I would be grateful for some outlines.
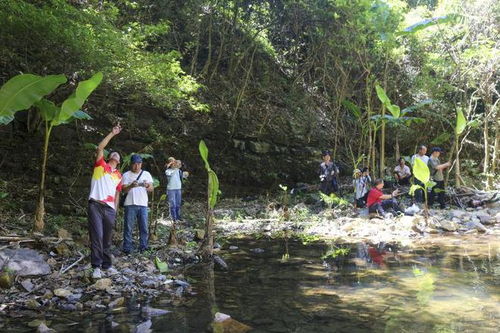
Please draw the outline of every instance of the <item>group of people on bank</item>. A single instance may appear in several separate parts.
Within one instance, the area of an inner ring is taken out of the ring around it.
[[[98,145],[91,183],[88,205],[88,220],[91,255],[91,264],[93,268],[93,278],[100,278],[104,272],[109,275],[118,273],[112,266],[111,246],[116,215],[119,207],[124,206],[123,246],[122,251],[128,255],[133,249],[132,234],[137,220],[139,231],[139,251],[144,251],[148,249],[149,232],[148,223],[148,192],[154,191],[154,183],[151,174],[147,171],[142,169],[142,157],[137,154],[132,155],[130,161],[130,170],[122,175],[118,168],[122,158],[118,152],[113,151],[108,154],[108,160],[104,160],[104,150],[112,138],[121,132],[121,125],[116,125],[112,130]],[[181,220],[182,182],[187,176],[187,172],[182,172],[182,163],[171,156],[165,165],[166,169],[165,174],[167,178],[167,193],[171,217],[175,221]]]
[[[382,190],[384,187],[384,180],[380,178],[372,181],[368,167],[361,169],[354,169],[353,178],[354,203],[356,207],[361,208],[367,206],[369,213],[375,213],[385,217],[389,210],[397,213],[402,212],[396,199],[400,193],[397,188],[390,194],[384,194]],[[439,204],[441,209],[445,209],[445,199],[444,176],[443,171],[451,165],[450,162],[441,163],[440,156],[443,151],[440,147],[432,147],[430,156],[427,155],[427,148],[424,144],[418,147],[416,154],[411,157],[411,164],[413,167],[415,159],[420,159],[429,168],[431,179],[436,183],[429,194],[428,199],[428,203],[432,206],[436,200]],[[331,153],[325,150],[322,154],[322,161],[319,168],[320,187],[320,191],[327,195],[334,193],[340,194],[338,178],[339,176],[339,167],[331,160]],[[396,185],[408,186],[414,183],[423,186],[421,182],[414,178],[411,169],[406,163],[405,159],[401,157],[393,170],[394,181]],[[423,190],[418,189],[415,193],[415,201],[421,203],[425,200]]]

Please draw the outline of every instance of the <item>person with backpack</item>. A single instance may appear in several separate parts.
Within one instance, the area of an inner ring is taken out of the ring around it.
[[[353,183],[355,198],[355,204],[356,208],[362,208],[366,205],[366,201],[369,190],[369,185],[371,182],[371,178],[369,174],[368,168],[364,167],[362,171],[358,169],[354,170],[354,178]]]
[[[439,159],[440,155],[443,151],[440,147],[434,147],[431,151],[431,156],[428,162],[428,166],[430,170],[431,178],[436,184],[432,189],[429,198],[429,206],[433,205],[436,195],[441,209],[446,209],[445,200],[445,191],[443,170],[451,166],[451,162],[447,162],[442,164]]]
[[[167,177],[167,195],[169,204],[170,214],[173,221],[180,221],[181,219],[182,188],[182,182],[186,175],[181,169],[182,165],[182,162],[170,156],[166,165],[167,169],[166,168],[165,174]]]
[[[123,176],[122,184],[125,197],[123,204],[124,208],[123,251],[126,255],[131,253],[133,245],[132,236],[136,220],[138,221],[139,231],[139,251],[142,252],[148,249],[148,193],[154,190],[152,175],[149,172],[142,169],[142,157],[134,153],[131,157],[130,166],[132,167]]]

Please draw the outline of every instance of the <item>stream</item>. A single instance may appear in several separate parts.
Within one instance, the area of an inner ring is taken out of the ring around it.
[[[233,239],[224,244],[219,254],[226,260],[230,270],[224,271],[198,265],[185,268],[184,275],[192,284],[193,293],[180,301],[158,298],[150,302],[150,306],[171,311],[166,315],[150,318],[141,313],[140,306],[145,305],[131,298],[125,313],[101,313],[81,318],[72,313],[61,312],[52,318],[47,318],[56,332],[204,332],[208,330],[215,312],[222,312],[253,328],[252,332],[497,332],[500,325],[500,242],[495,236],[477,236],[436,238],[420,245],[404,248],[391,244],[364,244],[335,245],[316,241],[305,245],[299,240],[289,240],[287,248],[283,239],[263,239],[257,240]],[[9,332],[29,332],[28,326],[17,319]],[[135,328],[151,318],[151,328],[142,331]],[[227,250],[231,244],[234,250]]]

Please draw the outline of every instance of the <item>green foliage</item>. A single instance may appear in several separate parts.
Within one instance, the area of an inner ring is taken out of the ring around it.
[[[338,247],[332,244],[327,252],[321,257],[323,260],[330,259],[337,259],[335,258],[347,256],[350,252],[350,248],[346,247]]]
[[[167,263],[162,261],[161,259],[156,256],[154,262],[156,266],[160,272],[160,273],[164,273],[168,272],[169,268]]]
[[[349,205],[349,202],[346,200],[337,196],[334,192],[329,195],[327,195],[321,192],[319,192],[320,197],[323,202],[327,205],[328,209],[330,209],[335,205],[339,207],[345,207]]]
[[[45,96],[54,91],[57,87],[66,82],[66,77],[63,75],[50,75],[45,77],[29,74],[21,74],[12,78],[3,85],[0,90],[0,117],[3,117],[1,122],[5,124],[11,121],[15,112],[28,109],[34,104],[39,101]]]
[[[421,182],[425,184],[430,181],[430,171],[428,167],[421,159],[417,158],[414,159],[413,169],[413,173],[415,177],[416,178]]]
[[[214,171],[210,167],[208,160],[208,149],[204,141],[202,139],[199,144],[199,149],[200,155],[205,163],[205,167],[207,171],[208,175],[208,204],[210,209],[214,209],[215,205],[216,205],[219,194],[220,194],[218,177]]]
[[[385,91],[380,85],[376,84],[375,86],[377,94],[378,97],[383,104],[391,113],[394,118],[399,118],[401,114],[401,110],[400,110],[399,106],[395,105],[392,104]]]
[[[455,134],[458,136],[463,133],[467,125],[467,122],[461,109],[457,109],[456,123],[455,130]]]

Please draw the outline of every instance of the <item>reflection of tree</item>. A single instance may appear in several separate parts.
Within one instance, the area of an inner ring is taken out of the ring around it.
[[[215,290],[215,284],[214,263],[210,262],[204,266],[204,280],[206,287],[207,302],[210,310],[210,322],[212,326],[214,317],[215,319],[215,314],[219,311],[216,303]]]

